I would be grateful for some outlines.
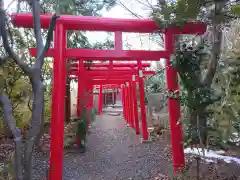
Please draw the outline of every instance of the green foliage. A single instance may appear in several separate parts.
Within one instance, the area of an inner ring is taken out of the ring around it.
[[[204,46],[200,46],[194,47],[183,44],[180,48],[176,50],[175,54],[172,59],[172,65],[177,71],[180,77],[181,91],[180,98],[182,105],[188,109],[186,119],[183,118],[183,122],[187,127],[185,131],[186,132],[185,139],[186,140],[185,144],[194,143],[199,143],[198,139],[203,138],[204,139],[200,140],[205,142],[206,138],[205,140],[203,133],[204,135],[208,130],[207,120],[211,114],[207,110],[207,108],[220,100],[221,96],[210,86],[206,86],[203,80],[201,72],[201,63],[206,55],[204,52]]]
[[[226,22],[240,16],[240,5],[227,0],[207,0],[209,1],[203,0],[178,0],[174,1],[162,1],[166,3],[160,3],[153,11],[152,16],[155,21],[156,19],[156,21],[161,29],[162,30],[168,27],[175,26],[179,27],[180,28],[188,21],[198,21],[211,22],[213,19],[213,15],[218,16],[218,20],[222,22]],[[222,11],[220,12],[215,12],[216,8],[215,10],[212,5],[218,6],[220,5],[225,8],[219,11]]]
[[[96,120],[96,115],[97,117],[98,112],[97,108],[92,108],[92,118],[91,116],[92,122]]]
[[[51,92],[50,90],[46,90],[44,96],[45,101],[44,110],[44,114],[45,122],[50,121],[51,117],[52,109],[52,105]]]
[[[101,15],[100,11],[104,9],[109,10],[116,4],[116,1],[112,0],[103,0],[105,1],[97,0],[70,0],[72,1],[67,0],[51,1],[43,0],[42,7],[43,5],[42,11],[43,9],[44,13],[50,12],[58,6],[59,10],[60,13],[63,14],[80,15],[87,16],[99,16]]]
[[[87,130],[87,120],[88,122],[87,117],[82,116],[82,117],[79,121],[78,119],[77,128],[76,135],[81,137],[86,136]],[[83,114],[86,113],[87,115],[87,112],[83,112]]]
[[[65,125],[64,132],[64,147],[67,148],[69,147],[76,142],[76,135],[78,118],[76,117],[74,118],[73,118],[71,122]]]
[[[149,77],[145,82],[145,86],[147,86],[144,88],[149,90],[149,92],[155,93],[163,91],[163,89],[165,86],[165,76],[164,71],[160,70],[162,71],[157,72],[154,76]]]
[[[22,128],[27,126],[31,117],[31,113],[29,108],[28,107],[28,99],[31,94],[31,86],[28,79],[24,76],[23,72],[19,69],[11,59],[9,59],[1,68],[1,82],[2,86],[1,90],[10,97],[11,102],[13,106],[14,114],[17,126]],[[1,117],[0,117],[2,120],[3,116],[2,112],[0,112]]]
[[[155,8],[152,15],[154,20],[156,20],[156,21],[161,29],[164,29],[168,27],[173,26],[182,27],[187,21],[191,21],[196,20],[198,16],[202,6],[203,0],[178,0],[175,2],[171,3],[167,3],[158,7],[159,8]]]
[[[32,95],[31,86],[29,81],[15,63],[10,59],[1,67],[1,75],[2,89],[10,98],[13,108],[14,117],[16,121],[17,126],[21,128],[27,128],[29,123],[31,116],[32,101],[31,103]],[[46,84],[45,103],[45,119],[49,121],[51,114],[51,90],[48,86],[50,85]],[[43,72],[47,75],[52,69],[49,66],[50,61],[46,61]],[[0,129],[0,133],[3,133],[3,127]],[[44,76],[46,80],[49,79],[49,78],[50,77]],[[0,117],[2,120],[2,112],[0,112],[1,113],[1,117]],[[4,125],[2,123],[1,126],[3,126]]]
[[[173,66],[177,71],[178,72],[181,79],[181,83],[183,87],[187,90],[188,97],[185,105],[186,105],[192,109],[196,109],[206,107],[211,104],[212,104],[216,101],[219,100],[220,96],[215,95],[212,88],[207,87],[201,80],[200,67],[200,65],[201,59],[204,54],[201,50],[205,47],[197,47],[196,49],[192,47],[188,47],[184,44],[181,50],[176,51],[173,62]]]
[[[87,103],[88,97],[92,95],[92,92],[90,91],[86,91],[83,98],[81,99],[80,103],[82,107],[81,112],[81,117],[73,117],[71,122],[70,123],[66,125],[65,129],[64,140],[64,147],[67,148],[74,144],[76,141],[76,136],[84,136],[85,138],[87,131],[87,126],[88,122],[90,124],[94,121],[96,120],[97,110],[96,108],[89,109],[91,108],[87,107]]]
[[[240,17],[240,4],[236,4],[238,5],[233,5],[231,8],[232,13],[233,13],[235,16]]]

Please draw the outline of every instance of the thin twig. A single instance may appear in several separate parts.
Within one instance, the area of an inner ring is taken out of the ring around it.
[[[137,14],[132,11],[125,5],[119,0],[117,1],[116,2],[116,3],[123,7],[123,8],[129,12],[134,16],[139,19],[140,19],[144,18],[142,16]]]

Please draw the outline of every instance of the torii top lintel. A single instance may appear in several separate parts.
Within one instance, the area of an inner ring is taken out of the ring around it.
[[[87,16],[79,16],[65,15],[61,15],[59,19],[57,20],[57,24],[63,24],[66,29],[71,30],[83,30],[96,31],[100,31],[117,32],[115,31],[128,32],[151,33],[160,30],[155,21],[151,20],[129,19],[105,18],[101,17]],[[175,34],[203,34],[206,30],[206,24],[199,22],[187,22],[181,29],[174,27],[168,28],[168,30]],[[19,27],[29,28],[33,28],[33,17],[31,13],[21,13],[17,14],[15,13],[10,16],[14,19],[14,24]],[[52,14],[43,14],[40,16],[41,22],[41,27],[45,29],[48,28],[51,20]]]

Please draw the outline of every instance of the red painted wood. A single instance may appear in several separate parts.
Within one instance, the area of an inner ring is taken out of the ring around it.
[[[61,15],[57,22],[60,24],[64,24],[65,28],[69,30],[81,30],[98,31],[102,31],[117,32],[115,31],[128,32],[151,33],[159,30],[159,28],[154,20],[132,19],[125,19],[107,18],[92,16],[79,16],[65,15]],[[206,24],[199,22],[187,22],[184,27],[180,29],[175,27],[170,28],[171,32],[177,34],[203,34],[206,30]],[[10,15],[14,20],[14,25],[20,27],[33,28],[33,17],[31,13],[14,13]],[[43,14],[40,16],[41,20],[41,27],[44,29],[48,29],[51,20],[52,14]]]
[[[159,61],[161,57],[162,58],[167,58],[169,54],[165,51],[158,51],[138,50],[105,50],[85,49],[69,48],[67,49],[66,50],[66,55],[69,59],[70,60],[81,60],[79,61],[86,60],[95,60],[104,61],[108,60],[123,61],[135,61],[136,59],[141,60],[155,61]],[[52,47],[46,54],[46,56],[51,57],[53,57],[54,53],[54,49]],[[32,56],[36,56],[37,52],[35,48],[31,48],[29,49],[31,57]]]
[[[137,67],[137,63],[114,63],[113,61],[113,67],[116,68],[130,68]],[[93,68],[101,68],[99,67],[106,68],[107,68],[111,65],[108,63],[92,63],[90,67]],[[142,63],[143,68],[150,67],[150,63]],[[71,68],[78,68],[78,63],[73,63],[75,64],[71,64]]]
[[[108,76],[112,77],[113,76],[121,76],[128,75],[130,76],[134,74],[137,74],[137,72],[125,71],[115,71],[111,72],[107,71],[89,71],[84,73],[88,76],[92,76],[90,77],[95,76],[95,77],[98,76],[106,76],[104,77]],[[144,71],[143,74],[146,75],[153,75],[156,73],[153,71]],[[70,72],[69,75],[74,75],[78,76],[80,74],[77,72]]]
[[[179,123],[180,119],[180,100],[178,99],[174,99],[168,98],[168,102],[169,116],[171,132],[172,141],[172,152],[173,166],[175,174],[176,174],[180,171],[181,171],[185,164],[184,159],[183,137],[183,136],[181,123]],[[177,82],[178,76],[176,70],[171,66],[170,65],[170,55],[166,60],[166,64],[169,68],[166,69],[166,73],[167,87],[170,90],[175,91],[179,89],[178,80]],[[165,47],[170,50],[172,50],[171,54],[169,55],[173,54],[174,44],[174,38],[172,34],[168,34],[165,39]]]
[[[51,180],[62,180],[63,155],[64,149],[63,150],[64,132],[64,111],[65,113],[64,107],[66,79],[66,66],[65,53],[64,49],[66,48],[66,31],[62,25],[57,25],[55,33],[55,38],[56,36],[55,43],[56,53],[54,57],[53,80],[54,85],[52,91],[52,113],[50,136],[50,155],[49,178]]]

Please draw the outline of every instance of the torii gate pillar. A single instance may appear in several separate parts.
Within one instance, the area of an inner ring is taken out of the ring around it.
[[[138,110],[137,96],[136,89],[136,77],[137,76],[133,75],[132,84],[132,89],[133,103],[133,107],[134,119],[136,134],[139,135],[140,133],[139,123]]]
[[[174,173],[176,174],[180,171],[181,171],[184,165],[184,157],[183,144],[183,140],[182,127],[180,122],[179,124],[180,116],[180,101],[178,97],[174,99],[168,98],[168,105],[169,113],[170,125],[172,141],[172,154]],[[166,76],[167,86],[168,90],[174,92],[179,90],[179,87],[177,79],[178,79],[178,76],[176,71],[171,65],[170,59],[173,53],[174,47],[174,36],[175,35],[170,32],[166,32],[165,35],[165,49],[169,52],[169,56],[166,60]]]
[[[140,101],[141,117],[142,133],[143,140],[148,140],[149,138],[147,122],[146,116],[145,101],[144,83],[144,81],[142,75],[142,62],[140,61],[138,61],[139,76],[138,77],[139,85]]]
[[[62,24],[57,24],[54,33],[54,37],[56,37],[54,40],[55,55],[54,53],[53,83],[54,85],[52,89],[52,114],[50,135],[51,139],[50,148],[50,156],[49,179],[52,180],[57,180],[55,179],[62,180],[63,157],[63,153],[64,149],[63,145],[64,135],[64,107],[66,84],[65,80],[67,75],[66,68],[66,62],[65,49],[67,45],[66,34],[66,30]]]
[[[102,113],[103,98],[103,90],[102,85],[100,85],[99,92],[98,105],[98,114],[101,115]]]

